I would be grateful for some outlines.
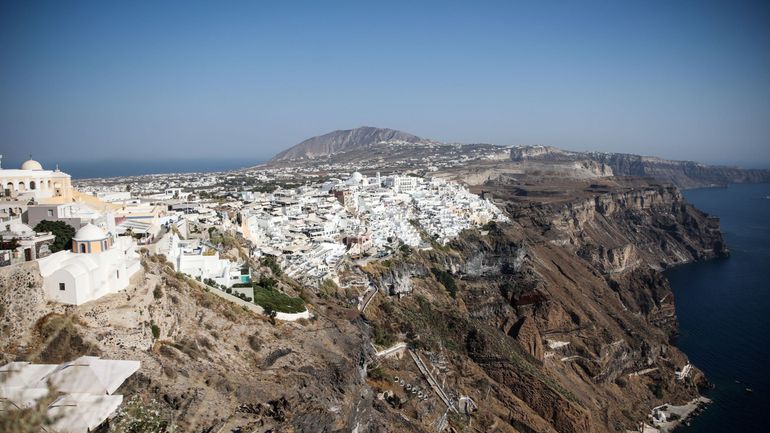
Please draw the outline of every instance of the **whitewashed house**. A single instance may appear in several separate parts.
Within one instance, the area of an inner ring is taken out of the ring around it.
[[[71,251],[60,251],[39,260],[40,272],[44,279],[43,289],[47,299],[57,302],[72,305],[80,305],[105,295],[118,292],[128,287],[130,278],[141,269],[140,259],[136,251],[133,239],[126,237],[117,237],[89,223],[77,231],[74,237]]]

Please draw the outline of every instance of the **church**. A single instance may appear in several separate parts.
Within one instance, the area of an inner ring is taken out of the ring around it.
[[[5,191],[6,196],[24,199],[33,199],[38,203],[66,203],[72,200],[71,176],[57,169],[53,170],[45,170],[39,162],[30,158],[22,164],[19,169],[4,169],[0,167],[0,188]]]
[[[128,287],[131,278],[141,270],[140,258],[136,252],[134,240],[129,237],[118,237],[90,223],[78,230],[73,238],[71,251],[61,251],[38,260],[41,274],[44,279],[43,289],[46,298],[52,301],[72,305],[79,305],[99,298],[105,295],[118,292]]]

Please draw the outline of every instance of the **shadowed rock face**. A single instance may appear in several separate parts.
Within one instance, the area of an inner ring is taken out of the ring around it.
[[[270,162],[277,162],[295,159],[309,159],[328,156],[333,154],[347,152],[361,149],[377,143],[391,141],[398,141],[412,143],[418,143],[424,140],[414,135],[393,129],[369,127],[362,127],[349,130],[339,130],[326,134],[308,139],[276,155]]]
[[[532,319],[528,317],[524,317],[517,322],[512,328],[509,334],[514,337],[519,344],[532,356],[539,361],[543,361],[544,353],[542,339],[536,325]]]

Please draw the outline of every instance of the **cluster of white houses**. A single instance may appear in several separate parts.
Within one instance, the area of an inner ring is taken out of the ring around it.
[[[38,162],[29,159],[19,170],[0,169],[0,180],[14,189],[4,191],[4,201],[0,202],[0,237],[0,265],[21,261],[39,260],[48,298],[63,303],[80,304],[123,289],[140,267],[136,249],[138,244],[156,253],[164,254],[177,271],[227,288],[244,280],[242,265],[221,257],[217,247],[208,242],[207,230],[237,232],[252,243],[252,257],[273,255],[289,276],[311,283],[337,277],[336,271],[343,261],[386,257],[401,246],[428,249],[435,243],[444,244],[457,236],[462,230],[508,219],[493,203],[469,192],[463,185],[437,178],[425,178],[412,175],[366,176],[356,172],[344,179],[333,178],[321,183],[266,193],[250,192],[231,202],[208,207],[199,200],[190,201],[190,193],[177,186],[157,184],[144,195],[132,193],[123,189],[93,189],[87,195],[74,189],[66,172],[44,170]],[[32,228],[42,221],[62,221],[78,230],[70,249],[50,254],[51,233],[37,233]],[[53,188],[40,188],[44,184]]]
[[[471,193],[462,185],[440,179],[398,175],[366,177],[357,172],[345,180],[332,179],[324,183],[268,193],[249,195],[250,203],[241,210],[243,216],[241,227],[242,234],[254,244],[254,255],[272,255],[277,257],[288,274],[296,278],[316,280],[335,277],[335,269],[343,257],[384,257],[402,245],[429,249],[432,241],[444,244],[458,235],[462,230],[482,225],[490,221],[503,221],[508,219],[494,204]]]
[[[0,267],[36,260],[43,278],[43,293],[49,301],[78,306],[127,288],[142,269],[138,247],[165,256],[174,269],[230,293],[230,287],[248,287],[250,271],[244,263],[225,258],[225,236],[240,235],[251,243],[251,257],[273,256],[289,276],[314,284],[329,278],[339,281],[337,272],[343,262],[358,271],[354,284],[371,288],[371,282],[358,280],[362,265],[370,260],[381,259],[404,247],[426,249],[447,243],[465,229],[508,219],[493,203],[470,192],[462,185],[436,178],[425,178],[411,175],[365,176],[357,172],[311,185],[265,193],[249,191],[228,202],[202,202],[199,197],[191,200],[190,185],[164,184],[153,176],[153,185],[144,188],[90,189],[87,194],[72,187],[70,176],[59,170],[45,170],[39,162],[29,159],[18,169],[0,169]],[[113,394],[119,385],[140,366],[134,361],[108,361],[83,356],[60,366],[11,363],[0,368],[0,410],[29,407],[47,393],[52,382],[62,394],[48,409],[50,415],[58,417],[57,432],[91,432],[113,414],[123,398]],[[53,251],[56,237],[52,232],[42,231],[43,221],[64,223],[76,231],[70,243],[60,251]],[[201,177],[196,184],[212,185],[216,181]],[[307,310],[289,318],[310,317]]]
[[[242,270],[243,264],[237,264],[229,260],[220,258],[219,251],[212,245],[206,243],[199,239],[182,240],[176,233],[168,232],[154,245],[154,251],[158,254],[163,254],[176,271],[184,273],[204,282],[213,282],[220,286],[228,288],[237,283],[249,282],[247,272],[244,276]]]
[[[133,197],[129,191],[95,191],[90,194],[81,193],[72,187],[69,175],[60,171],[45,171],[37,161],[25,161],[21,169],[0,169],[0,178],[6,186],[0,201],[0,267],[37,260],[44,280],[44,292],[47,299],[64,304],[78,305],[124,289],[141,268],[140,258],[136,251],[139,246],[165,255],[177,271],[186,273],[203,281],[212,281],[221,286],[228,287],[245,281],[239,264],[220,258],[216,246],[208,244],[202,239],[211,227],[224,230],[231,226],[226,214],[218,212],[212,207],[199,204],[180,206],[179,198],[186,199],[189,194],[177,188],[169,188],[143,197]],[[33,228],[43,221],[62,222],[76,230],[71,244],[56,253],[51,250],[56,237],[50,232],[38,232]],[[55,189],[41,187],[50,183]]]

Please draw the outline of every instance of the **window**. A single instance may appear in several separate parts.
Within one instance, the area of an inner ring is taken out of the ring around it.
[[[83,243],[82,242],[79,246],[79,249],[80,253],[85,253],[86,251],[86,245]]]
[[[118,279],[120,278],[119,270],[117,270],[116,273],[117,280]]]
[[[59,290],[61,291],[65,291],[66,287],[65,288],[65,283],[60,282],[59,285]]]
[[[53,209],[48,209],[47,212],[47,216],[52,217],[53,217]]]

